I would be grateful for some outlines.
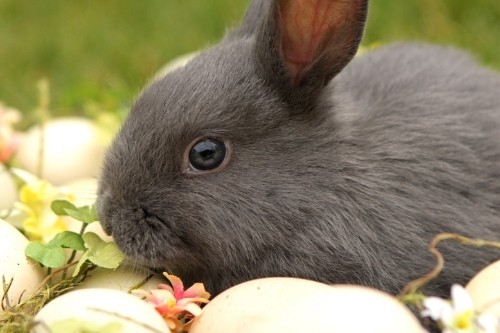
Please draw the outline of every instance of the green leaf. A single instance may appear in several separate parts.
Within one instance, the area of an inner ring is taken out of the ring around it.
[[[69,231],[65,231],[60,233],[59,233],[51,240],[46,244],[48,247],[55,248],[57,247],[68,248],[79,251],[83,251],[86,250],[83,239],[81,235],[77,233]]]
[[[89,260],[96,265],[105,268],[112,269],[117,268],[124,258],[123,254],[116,245],[115,243],[110,242],[96,248],[93,255],[89,257]]]
[[[51,240],[48,243],[44,244],[38,241],[34,241],[29,243],[25,250],[25,255],[28,257],[33,259],[47,267],[56,268],[61,267],[65,264],[66,258],[66,253],[64,249],[68,248],[79,251],[83,251],[86,250],[82,236],[74,232],[68,231],[60,232]]]
[[[51,203],[51,208],[54,213],[59,216],[67,216],[66,209],[72,210],[76,210],[78,208],[68,201],[64,200],[56,200]]]
[[[56,268],[62,267],[65,263],[66,259],[65,251],[62,247],[58,247],[52,248],[38,241],[34,241],[29,243],[25,250],[25,255],[30,258],[38,262],[47,267]]]
[[[83,264],[88,260],[89,256],[89,255],[88,251],[87,251],[83,253],[78,262],[72,275],[72,277],[76,277],[78,275]]]
[[[73,319],[67,319],[55,322],[50,325],[50,332],[55,333],[100,333],[104,332],[109,333],[123,333],[123,327],[121,323],[117,322],[111,322],[104,325],[100,326],[94,323],[75,318]]]
[[[97,213],[95,205],[87,206],[77,207],[70,202],[65,200],[56,200],[51,203],[51,207],[53,211],[56,215],[63,216],[69,216],[79,221],[88,224],[97,221],[98,219]]]
[[[101,239],[98,235],[92,232],[88,232],[83,235],[83,238],[88,247],[88,259],[93,263],[98,266],[105,268],[113,269],[118,267],[121,262],[124,258],[124,254],[120,251],[114,242],[106,242]]]
[[[87,249],[82,255],[73,274],[73,277],[78,274],[82,265],[88,260],[95,265],[105,268],[112,269],[117,268],[124,258],[124,254],[120,251],[114,242],[106,242],[103,240],[96,234],[92,232],[86,232],[83,236]]]
[[[107,243],[99,237],[96,233],[92,232],[86,232],[83,236],[85,243],[88,247],[88,249],[92,250],[100,246],[104,243]]]
[[[94,204],[93,206],[89,206],[79,207],[74,209],[68,208],[64,208],[64,210],[68,216],[69,216],[77,220],[87,224],[94,222],[98,220],[97,212]]]

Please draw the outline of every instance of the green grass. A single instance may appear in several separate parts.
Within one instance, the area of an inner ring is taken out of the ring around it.
[[[129,105],[134,97],[151,75],[165,63],[176,56],[214,43],[223,35],[226,28],[235,25],[242,16],[248,0],[153,0],[143,1],[131,0],[83,1],[48,0],[38,1],[0,0],[0,100],[29,113],[36,106],[36,81],[45,76],[51,82],[52,108],[57,115],[81,113],[89,101],[110,110]],[[364,44],[405,39],[414,39],[456,45],[472,52],[485,64],[500,69],[500,0],[373,0]]]

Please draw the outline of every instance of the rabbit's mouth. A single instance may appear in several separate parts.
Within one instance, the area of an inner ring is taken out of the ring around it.
[[[98,210],[104,231],[112,236],[117,245],[128,258],[135,262],[154,268],[169,266],[178,262],[186,261],[186,251],[187,245],[181,231],[174,227],[175,223],[171,223],[171,221],[151,212],[151,210],[146,208],[120,208],[115,205],[109,205],[106,199],[99,201]]]
[[[106,192],[100,194],[96,204],[97,210],[102,227],[107,234],[112,236],[118,244],[131,242],[136,245],[147,242],[170,241],[175,237],[166,219],[155,213],[151,209],[138,204],[122,201]],[[163,239],[166,234],[169,240]]]

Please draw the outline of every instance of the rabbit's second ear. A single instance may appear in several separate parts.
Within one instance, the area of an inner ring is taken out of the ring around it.
[[[269,0],[252,0],[246,12],[242,22],[239,28],[234,32],[233,32],[231,37],[239,37],[250,36],[254,34],[259,25],[263,18],[263,15],[267,10],[269,6],[270,2]]]
[[[279,88],[284,89],[286,96],[290,97],[290,89],[297,92],[301,91],[309,96],[311,93],[318,92],[350,61],[356,52],[362,37],[367,13],[368,0],[274,0],[274,4],[270,7],[267,20],[264,20],[256,40],[256,53],[258,64],[267,80],[275,81]]]

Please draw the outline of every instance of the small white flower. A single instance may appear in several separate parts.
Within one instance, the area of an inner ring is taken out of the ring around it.
[[[451,289],[451,301],[436,297],[429,297],[424,300],[423,304],[425,308],[420,314],[424,317],[429,317],[441,324],[444,333],[497,333],[500,328],[499,320],[491,315],[485,314],[479,314],[475,311],[473,302],[470,296],[462,286],[458,285],[453,285]]]

